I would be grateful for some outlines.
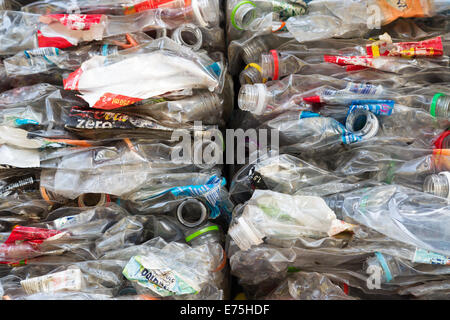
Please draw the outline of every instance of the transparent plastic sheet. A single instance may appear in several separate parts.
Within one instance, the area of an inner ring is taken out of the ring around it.
[[[445,131],[446,125],[436,126],[434,118],[426,112],[400,105],[396,105],[396,111],[390,116],[376,118],[372,115],[373,123],[367,121],[364,126],[371,129],[370,133],[360,135],[352,129],[333,118],[320,116],[319,114],[305,111],[295,112],[286,112],[258,127],[270,130],[275,130],[279,133],[280,153],[301,154],[308,157],[316,157],[331,151],[338,152],[345,150],[347,145],[361,141],[369,141],[373,142],[390,140],[396,143],[410,144],[414,143],[415,147],[428,148]],[[379,127],[371,128],[371,124],[379,124]]]
[[[120,50],[136,51],[139,46],[143,46],[154,39],[144,33],[133,33],[126,36],[122,35],[106,38],[102,41],[96,42],[62,50],[54,47],[42,48],[27,50],[18,53],[3,60],[7,74],[12,77],[16,76],[32,74],[37,74],[50,72],[55,73],[62,73],[65,71],[73,71],[80,67],[83,62],[96,55],[104,56],[116,54]],[[129,46],[132,46],[130,50]]]
[[[129,214],[120,207],[112,205],[104,208],[100,207],[92,208],[73,208],[72,212],[79,213],[86,210],[88,214],[80,216],[87,218],[84,224],[74,223],[64,228],[64,219],[58,221],[57,229],[50,229],[45,223],[27,227],[22,226],[18,226],[13,229],[5,242],[1,244],[2,255],[1,264],[17,264],[25,263],[29,259],[41,256],[62,256],[62,258],[87,260],[97,257],[99,251],[95,245],[96,239],[101,239],[105,231],[120,220],[124,216]],[[69,213],[67,209],[63,209],[63,213]]]
[[[351,77],[341,79],[325,75],[306,75],[294,74],[281,80],[271,81],[264,84],[246,85],[242,86],[238,98],[239,107],[243,110],[252,112],[256,115],[267,115],[280,113],[280,111],[301,110],[319,111],[324,114],[330,113],[345,113],[344,109],[357,100],[392,100],[396,103],[415,108],[419,108],[425,111],[432,112],[433,100],[438,93],[448,92],[448,87],[438,83],[424,87],[420,84],[408,81],[410,77],[386,78],[354,81]],[[445,120],[447,116],[444,98],[439,97],[443,104],[440,110],[435,109],[435,115]],[[309,104],[309,109],[305,104]]]
[[[0,63],[0,73],[1,77],[0,82],[0,93],[15,88],[34,85],[41,83],[48,83],[54,85],[60,85],[64,77],[68,75],[69,73],[56,74],[52,73],[42,73],[38,75],[31,75],[17,76],[9,77],[7,74],[6,69],[3,63]]]
[[[86,41],[101,40],[106,37],[129,33],[159,29],[174,29],[182,24],[195,21],[205,27],[218,26],[217,1],[207,1],[200,9],[197,2],[196,10],[190,7],[172,9],[168,8],[149,10],[126,16],[110,16],[103,14],[90,14],[86,15],[72,14],[41,15],[15,11],[2,11],[1,27],[2,33],[0,40],[2,47],[0,54],[5,55],[15,54],[19,51],[52,46],[62,49],[73,46]]]
[[[381,40],[375,42],[359,39],[331,39],[326,41],[310,42],[301,44],[291,41],[282,45],[276,50],[262,53],[257,64],[249,64],[242,72],[240,78],[241,84],[263,82],[272,79],[276,80],[295,73],[307,74],[314,68],[313,72],[324,74],[338,71],[326,66],[326,62],[348,59],[348,63],[343,71],[352,72],[354,67],[364,66],[378,70],[392,72],[400,74],[409,74],[417,70],[423,70],[436,68],[440,66],[448,67],[449,63],[448,52],[448,35],[427,39],[420,42],[401,42],[401,40],[391,39],[388,34],[384,34]],[[401,55],[402,59],[394,59]]]
[[[431,251],[440,253],[449,257],[449,251],[446,233],[446,227],[445,220],[447,219],[448,203],[447,199],[424,193],[408,188],[396,185],[389,185],[359,190],[354,193],[350,193],[345,196],[342,207],[338,206],[337,210],[342,210],[342,217],[347,221],[353,221],[367,226],[400,241],[406,242]],[[421,203],[420,207],[416,207],[415,203]],[[376,201],[371,200],[373,196],[377,197]],[[413,209],[414,215],[409,214]]]
[[[233,40],[241,37],[247,31],[262,33],[278,32],[282,33],[286,33],[285,21],[292,16],[301,15],[305,14],[308,10],[308,1],[298,1],[292,2],[259,0],[246,2],[244,1],[235,0],[231,1],[227,1],[226,11],[227,15],[227,31],[229,39]]]
[[[234,176],[230,189],[231,197],[235,203],[241,203],[249,199],[255,189],[270,190],[295,195],[314,195],[325,196],[371,186],[383,183],[400,185],[444,197],[448,196],[445,181],[436,181],[439,173],[449,171],[449,158],[447,149],[420,149],[411,147],[385,144],[357,143],[348,150],[331,156],[324,156],[320,163],[315,163],[311,158],[306,161],[288,154],[276,155],[268,155],[258,158],[255,162],[241,168]]]
[[[330,38],[335,37],[348,37],[348,38],[360,36],[369,30],[388,24],[399,18],[429,17],[449,9],[448,2],[439,0],[433,1],[408,1],[397,4],[392,4],[387,1],[354,1],[346,3],[333,0],[316,0],[309,3],[309,11],[307,15],[291,17],[286,23],[287,30],[300,42]]]
[[[47,84],[40,84],[35,86],[18,88],[3,93],[1,97],[3,108],[2,135],[3,163],[19,167],[48,167],[48,161],[61,155],[80,152],[84,149],[88,151],[99,147],[101,143],[109,145],[108,140],[118,140],[123,136],[124,141],[133,147],[130,138],[149,137],[157,138],[162,137],[171,138],[174,131],[184,128],[191,140],[194,134],[208,134],[201,132],[209,127],[194,127],[192,122],[180,125],[179,121],[207,117],[215,110],[220,109],[215,113],[216,119],[208,118],[211,123],[223,123],[220,98],[216,93],[201,92],[191,97],[183,97],[178,100],[148,101],[149,114],[160,119],[168,119],[162,122],[170,126],[160,125],[154,118],[140,111],[140,106],[132,107],[124,113],[85,109],[72,106],[84,104],[81,100],[70,94]],[[204,147],[197,142],[191,144],[195,154],[202,151]],[[13,157],[16,153],[29,156],[19,162],[15,161]],[[220,140],[222,135],[217,129],[214,134]],[[172,154],[170,147],[167,151],[168,157]],[[141,108],[145,110],[145,103]],[[175,148],[175,141],[171,144]],[[200,101],[202,105],[196,105]]]
[[[311,160],[306,161],[302,159],[286,154],[277,155],[272,153],[258,158],[255,162],[241,168],[234,176],[230,189],[230,193],[232,198],[235,203],[242,203],[248,200],[251,196],[255,189],[270,190],[287,194],[296,195],[313,195],[324,196],[356,189],[366,185],[376,184],[376,182],[363,181],[363,179],[359,179],[351,174],[345,175],[336,175],[332,171],[328,171],[326,162],[320,163],[316,163]]]
[[[353,300],[354,298],[347,295],[342,288],[335,284],[325,275],[315,272],[297,272],[286,279],[275,289],[271,293],[264,298],[268,300]]]
[[[6,289],[4,293],[13,299],[35,299],[41,295],[56,294],[56,297],[67,295],[78,295],[78,299],[84,296],[92,298],[146,299],[155,300],[167,298],[178,298],[172,294],[182,294],[181,299],[200,299],[207,297],[218,299],[223,299],[223,273],[215,267],[222,265],[223,257],[223,250],[219,244],[211,243],[189,248],[186,244],[168,243],[160,238],[156,238],[141,245],[109,251],[110,256],[97,260],[77,262],[65,262],[58,264],[34,262],[26,266],[15,268],[12,275],[5,277],[0,280]],[[158,286],[147,280],[148,285],[155,289],[152,290],[147,289],[126,279],[122,274],[130,260],[137,255],[160,261],[165,261],[165,265],[155,266],[148,272],[154,272],[155,276],[152,280],[161,276],[159,272],[163,270],[180,279],[189,278],[190,283],[200,291],[196,294],[191,294],[186,296],[185,292],[174,292],[168,295],[159,294]],[[56,282],[58,276],[64,281]]]
[[[54,0],[43,0],[41,1],[35,1],[22,7],[22,11],[44,15],[45,14],[71,13],[94,14],[128,15],[129,15],[149,10],[160,9],[184,9],[189,7],[189,2],[182,0],[174,0],[164,1],[152,0],[148,1],[142,0],[109,0],[100,2],[91,0],[81,0],[66,2],[68,1]],[[218,9],[216,5],[207,13],[218,15]],[[206,4],[201,1],[193,1],[194,3],[190,6],[201,6]]]
[[[83,63],[80,69],[71,74],[63,83],[66,90],[78,90],[90,106],[102,109],[114,109],[133,104],[140,101],[175,91],[194,89],[203,89],[207,88],[211,91],[216,89],[220,91],[224,83],[219,80],[224,77],[223,66],[203,54],[196,53],[189,49],[178,44],[167,38],[162,38],[152,42],[134,54],[123,55],[119,54],[110,58],[96,56]],[[161,69],[159,74],[155,74],[153,70],[159,62],[159,68],[165,65],[166,69]],[[136,80],[141,86],[125,86],[126,83],[136,83]],[[143,72],[142,67],[152,71]],[[122,74],[120,78],[114,77],[118,74]],[[149,89],[150,82],[154,88]],[[170,76],[171,81],[167,81]],[[111,79],[116,79],[112,83]]]
[[[365,299],[380,295],[391,297],[399,294],[399,289],[423,282],[448,278],[449,266],[422,261],[415,261],[416,252],[421,250],[385,237],[369,229],[356,227],[352,238],[347,237],[318,239],[304,237],[291,241],[285,241],[273,238],[267,238],[264,244],[256,246],[246,251],[239,251],[233,243],[229,248],[230,262],[232,273],[238,277],[243,286],[258,296],[266,295],[282,280],[288,278],[290,274],[299,270],[313,272],[322,272],[339,284],[346,284],[352,288],[356,288],[363,291],[367,296],[358,294],[354,297],[360,297]],[[388,281],[382,280],[378,289],[367,287],[367,281],[371,275],[368,271],[369,261],[373,261],[376,256],[381,255],[390,261],[395,261],[397,269],[391,262],[389,266],[390,275],[394,277]],[[249,274],[254,274],[250,278]]]
[[[13,0],[3,0],[0,4],[0,9],[3,10],[19,10],[21,6],[21,3]]]
[[[68,198],[75,198],[84,193],[108,193],[119,197],[128,193],[133,190],[137,190],[146,184],[152,177],[157,178],[174,175],[174,181],[186,175],[189,181],[195,181],[198,177],[199,168],[191,173],[186,173],[186,169],[196,169],[192,166],[178,165],[165,166],[161,168],[154,168],[150,167],[145,163],[127,167],[118,166],[99,168],[101,167],[85,170],[73,169],[61,167],[57,169],[46,169],[42,170],[41,179],[41,186],[44,186],[47,190],[58,194]]]
[[[375,29],[369,33],[363,32],[356,37],[345,39],[329,39],[325,38],[318,41],[311,39],[301,44],[293,38],[292,34],[288,32],[267,34],[263,31],[250,32],[242,33],[239,39],[232,38],[228,50],[231,69],[233,74],[238,74],[241,70],[240,65],[243,68],[250,63],[258,63],[262,53],[268,53],[271,49],[280,50],[286,45],[288,49],[292,44],[295,47],[304,45],[309,47],[311,45],[317,48],[323,48],[324,44],[331,48],[334,44],[358,42],[365,41],[361,39],[377,38],[386,32],[399,41],[419,41],[438,36],[441,36],[449,31],[449,26],[447,16],[436,16],[431,20],[418,18],[400,19],[379,29]],[[302,20],[308,16],[300,17]],[[313,28],[314,31],[319,29]],[[245,63],[243,66],[242,61]]]

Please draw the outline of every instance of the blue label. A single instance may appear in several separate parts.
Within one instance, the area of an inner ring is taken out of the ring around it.
[[[102,56],[108,56],[108,44],[104,44],[102,47]]]
[[[170,193],[176,197],[181,196],[187,196],[194,197],[203,196],[206,200],[207,205],[211,211],[210,218],[215,218],[219,216],[222,210],[229,215],[231,214],[231,211],[226,203],[221,201],[220,196],[220,192],[222,187],[226,185],[226,178],[220,178],[214,175],[208,180],[206,184],[202,185],[192,185],[176,187],[171,188],[158,194],[154,196],[150,197],[151,198],[157,197],[163,194]]]
[[[332,125],[335,125],[342,134],[341,138],[343,143],[345,144],[349,144],[363,140],[362,139],[362,137],[358,136],[347,130],[345,126],[336,120],[332,118],[328,118],[332,121]],[[302,111],[299,116],[299,120],[310,118],[313,118],[322,117],[321,115],[313,112],[306,111]]]
[[[221,69],[218,63],[216,63],[218,62],[214,63],[209,66],[208,65],[208,69],[212,71],[216,76],[220,77],[221,73]]]
[[[192,185],[172,188],[170,191],[174,196],[204,196],[211,211],[210,218],[215,218],[220,215],[220,211],[218,207],[220,200],[220,193],[221,187],[227,183],[225,178],[220,179],[218,176],[214,176],[204,185]]]
[[[307,111],[302,111],[301,113],[300,111],[299,119],[310,118],[321,117],[321,115],[313,112]]]
[[[371,112],[377,115],[381,115],[390,116],[392,113],[395,105],[395,101],[391,100],[354,100],[349,107],[348,115],[355,110],[366,110]]]
[[[375,252],[375,255],[378,261],[383,269],[386,278],[386,282],[390,282],[393,278],[387,263],[383,255],[379,252]]]
[[[38,125],[40,124],[36,121],[31,119],[16,119],[14,122],[15,125],[19,127],[24,125],[28,125],[30,124],[34,125]]]

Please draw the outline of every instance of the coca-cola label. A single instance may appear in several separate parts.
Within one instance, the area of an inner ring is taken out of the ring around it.
[[[70,110],[68,119],[65,126],[70,129],[85,129],[89,130],[102,129],[127,129],[142,128],[160,130],[170,130],[170,129],[160,125],[153,121],[121,113],[97,110],[85,110],[75,107]]]

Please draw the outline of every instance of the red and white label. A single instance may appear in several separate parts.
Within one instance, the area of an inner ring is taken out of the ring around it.
[[[29,256],[39,250],[39,245],[43,243],[44,241],[61,233],[61,231],[30,227],[16,226],[4,243],[0,245],[0,264],[11,264],[29,258]]]
[[[63,80],[64,89],[67,90],[78,90],[78,87],[81,76],[83,73],[83,72],[82,68],[78,68],[78,69],[69,75],[68,78]]]
[[[144,100],[143,99],[125,96],[124,95],[109,93],[105,93],[95,104],[93,107],[94,108],[109,110],[116,109],[122,107],[128,106],[140,101]]]
[[[47,47],[52,47],[60,49],[71,47],[74,45],[65,38],[63,37],[48,37],[43,34],[39,29],[37,33],[38,41],[38,45],[40,48]]]
[[[443,56],[443,46],[441,37],[437,37],[430,39],[426,40],[417,42],[409,42],[391,43],[387,43],[367,45],[366,50],[368,55],[373,57],[386,56],[398,56],[410,58],[417,57],[426,57]]]
[[[49,24],[54,22],[58,22],[68,27],[72,30],[89,30],[94,25],[100,24],[104,16],[99,14],[93,15],[69,14],[54,14],[50,15],[40,16],[40,21],[43,23]]]
[[[372,59],[373,61],[373,57],[367,56],[334,56],[324,55],[324,61],[327,62],[336,64],[341,66],[354,65],[360,66],[371,67],[373,66]]]
[[[175,8],[179,6],[178,3],[179,3],[183,0],[148,0],[139,3],[135,5],[127,7],[124,10],[124,15],[128,15],[154,9],[161,8]],[[190,5],[190,0],[186,0],[182,2],[186,7]]]

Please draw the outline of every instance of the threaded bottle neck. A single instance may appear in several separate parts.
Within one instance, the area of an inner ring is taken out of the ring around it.
[[[237,8],[234,15],[234,21],[237,27],[242,30],[246,30],[256,17],[256,6],[250,3],[243,3],[242,5],[242,2],[237,5]]]
[[[241,85],[262,83],[263,82],[263,78],[260,71],[253,67],[248,67],[248,68],[242,71],[240,75],[240,81]]]
[[[191,6],[197,23],[195,23],[201,27],[207,27],[218,26],[220,22],[220,14],[219,16],[220,9],[220,5],[218,0],[192,0]]]
[[[203,36],[201,30],[196,25],[192,24],[184,24],[175,30],[172,35],[172,39],[176,42],[182,45],[190,48],[195,51],[199,50],[203,43]]]
[[[253,85],[245,85],[241,87],[238,98],[238,105],[241,110],[248,111],[253,113],[259,115],[263,114],[266,109],[268,101],[268,94],[267,89],[265,85],[261,83]]]
[[[202,105],[205,111],[210,111],[220,110],[221,105],[219,96],[216,93],[206,92],[200,95],[202,101]]]
[[[261,54],[268,51],[267,45],[266,44],[263,40],[259,38],[256,38],[251,40],[246,44],[242,46],[242,57],[245,63],[249,64],[253,62],[258,62],[259,57],[260,59]]]
[[[448,96],[444,94],[439,93],[437,94],[436,94],[431,105],[430,109],[430,113],[437,118],[448,119],[450,115],[450,96]]]
[[[423,191],[427,193],[432,194],[436,196],[447,198],[449,195],[449,182],[448,175],[446,174],[450,174],[450,173],[444,173],[439,174],[434,174],[427,177],[425,179],[423,187]]]
[[[351,131],[356,135],[363,137],[365,139],[369,139],[373,137],[378,133],[379,129],[379,122],[376,116],[372,112],[365,110],[356,110],[351,112],[347,118],[346,122],[346,126],[347,130]]]
[[[262,77],[268,79],[273,79],[274,75],[274,57],[270,54],[262,54],[261,57],[261,61]]]

